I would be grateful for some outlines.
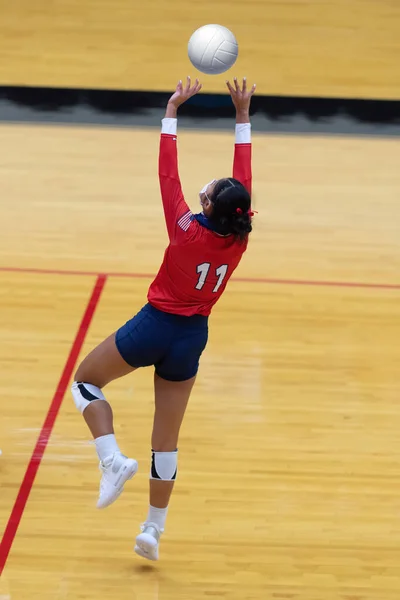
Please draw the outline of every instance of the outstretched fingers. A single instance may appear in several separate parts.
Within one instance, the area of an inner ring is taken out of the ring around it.
[[[195,83],[192,89],[194,94],[198,93],[202,87],[202,85],[196,77]]]
[[[227,79],[226,84],[228,89],[231,94],[233,94],[235,91],[230,82]]]

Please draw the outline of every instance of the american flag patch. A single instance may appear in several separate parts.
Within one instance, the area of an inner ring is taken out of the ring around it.
[[[178,225],[183,231],[187,231],[189,228],[191,223],[192,217],[192,213],[193,212],[189,211],[183,215],[178,221]]]

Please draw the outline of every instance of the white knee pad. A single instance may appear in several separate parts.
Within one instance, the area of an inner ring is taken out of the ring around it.
[[[152,462],[151,466],[150,479],[155,479],[167,481],[173,481],[176,479],[177,471],[177,458],[178,450],[170,452],[157,452],[152,449]]]
[[[86,408],[94,401],[99,400],[106,400],[103,394],[99,388],[93,385],[88,383],[78,382],[73,382],[71,389],[75,404],[79,411],[83,413]]]

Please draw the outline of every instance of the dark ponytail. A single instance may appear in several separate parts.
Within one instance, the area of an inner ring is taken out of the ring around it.
[[[251,217],[249,213],[251,205],[251,200],[249,192],[246,189],[239,181],[233,178],[226,178],[218,181],[214,188],[211,198],[213,209],[209,219],[215,226],[216,231],[222,235],[226,235],[233,234],[238,239],[242,241],[246,239],[248,235],[252,230]]]

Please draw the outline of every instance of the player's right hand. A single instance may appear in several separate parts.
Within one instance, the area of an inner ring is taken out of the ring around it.
[[[238,83],[237,78],[234,78],[233,83],[233,87],[230,82],[226,80],[226,84],[230,93],[233,103],[237,111],[248,111],[250,106],[251,98],[254,93],[256,88],[256,84],[253,84],[250,90],[247,89],[247,85],[246,78],[243,78],[243,83],[241,88]]]

